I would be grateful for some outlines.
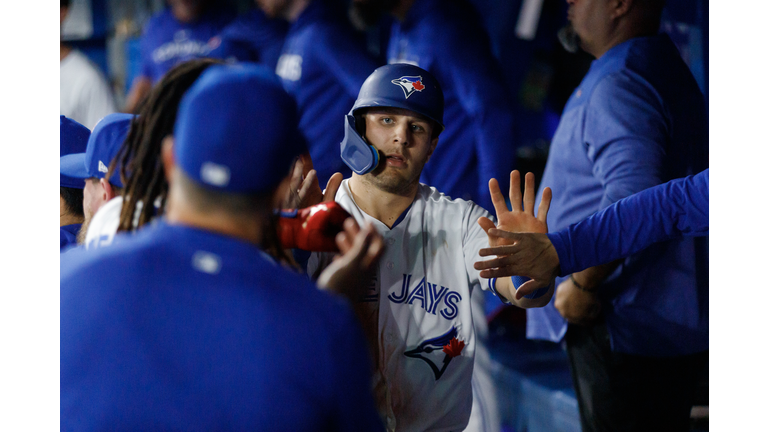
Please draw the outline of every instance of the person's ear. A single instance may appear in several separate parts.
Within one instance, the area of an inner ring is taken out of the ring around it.
[[[430,144],[430,149],[429,147],[427,162],[433,153],[436,148],[438,141],[439,137],[434,137],[436,138],[433,138]]]
[[[613,0],[611,3],[611,15],[610,13],[611,18],[615,19],[620,17],[625,16],[632,7],[635,0]]]
[[[112,186],[106,178],[102,178],[98,181],[101,187],[101,196],[102,202],[106,203],[110,200],[115,197],[115,192]]]
[[[163,139],[162,144],[161,153],[161,157],[164,169],[166,181],[169,183],[171,182],[172,176],[175,169],[175,161],[173,153],[174,139],[172,135],[168,135]]]

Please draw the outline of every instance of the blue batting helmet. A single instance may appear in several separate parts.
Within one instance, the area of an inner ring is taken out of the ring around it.
[[[367,144],[356,129],[354,115],[359,109],[377,107],[389,107],[407,109],[428,118],[436,123],[439,134],[443,129],[444,96],[439,83],[433,75],[420,67],[408,64],[389,64],[376,69],[366,80],[361,87],[358,97],[349,114],[344,117],[345,137],[341,144],[341,158],[356,173],[361,175],[374,170],[379,161],[379,155],[375,148]]]

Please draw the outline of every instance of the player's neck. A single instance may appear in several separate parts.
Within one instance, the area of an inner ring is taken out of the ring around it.
[[[60,62],[64,60],[71,52],[72,50],[73,49],[69,47],[62,43],[60,43]]]
[[[174,199],[173,195],[169,194],[165,217],[168,223],[172,225],[182,225],[208,231],[249,242],[257,245],[261,244],[263,237],[263,228],[266,224],[261,214],[246,218],[239,217],[214,210],[203,213],[179,199]]]
[[[365,181],[363,177],[353,174],[348,184],[352,197],[359,208],[367,214],[383,223],[387,226],[391,228],[404,211],[412,204],[418,191],[418,183],[413,185],[408,191],[401,193],[393,193],[381,190],[370,183]]]

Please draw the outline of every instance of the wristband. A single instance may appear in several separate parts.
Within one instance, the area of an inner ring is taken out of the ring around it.
[[[588,289],[576,281],[572,274],[568,276],[571,281],[579,290],[590,293],[595,293],[597,292],[597,288],[593,289],[592,290]]]

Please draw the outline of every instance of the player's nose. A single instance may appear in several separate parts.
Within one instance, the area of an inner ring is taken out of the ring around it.
[[[393,141],[398,144],[405,146],[409,145],[411,140],[410,131],[406,122],[400,122],[395,126],[393,133]]]

